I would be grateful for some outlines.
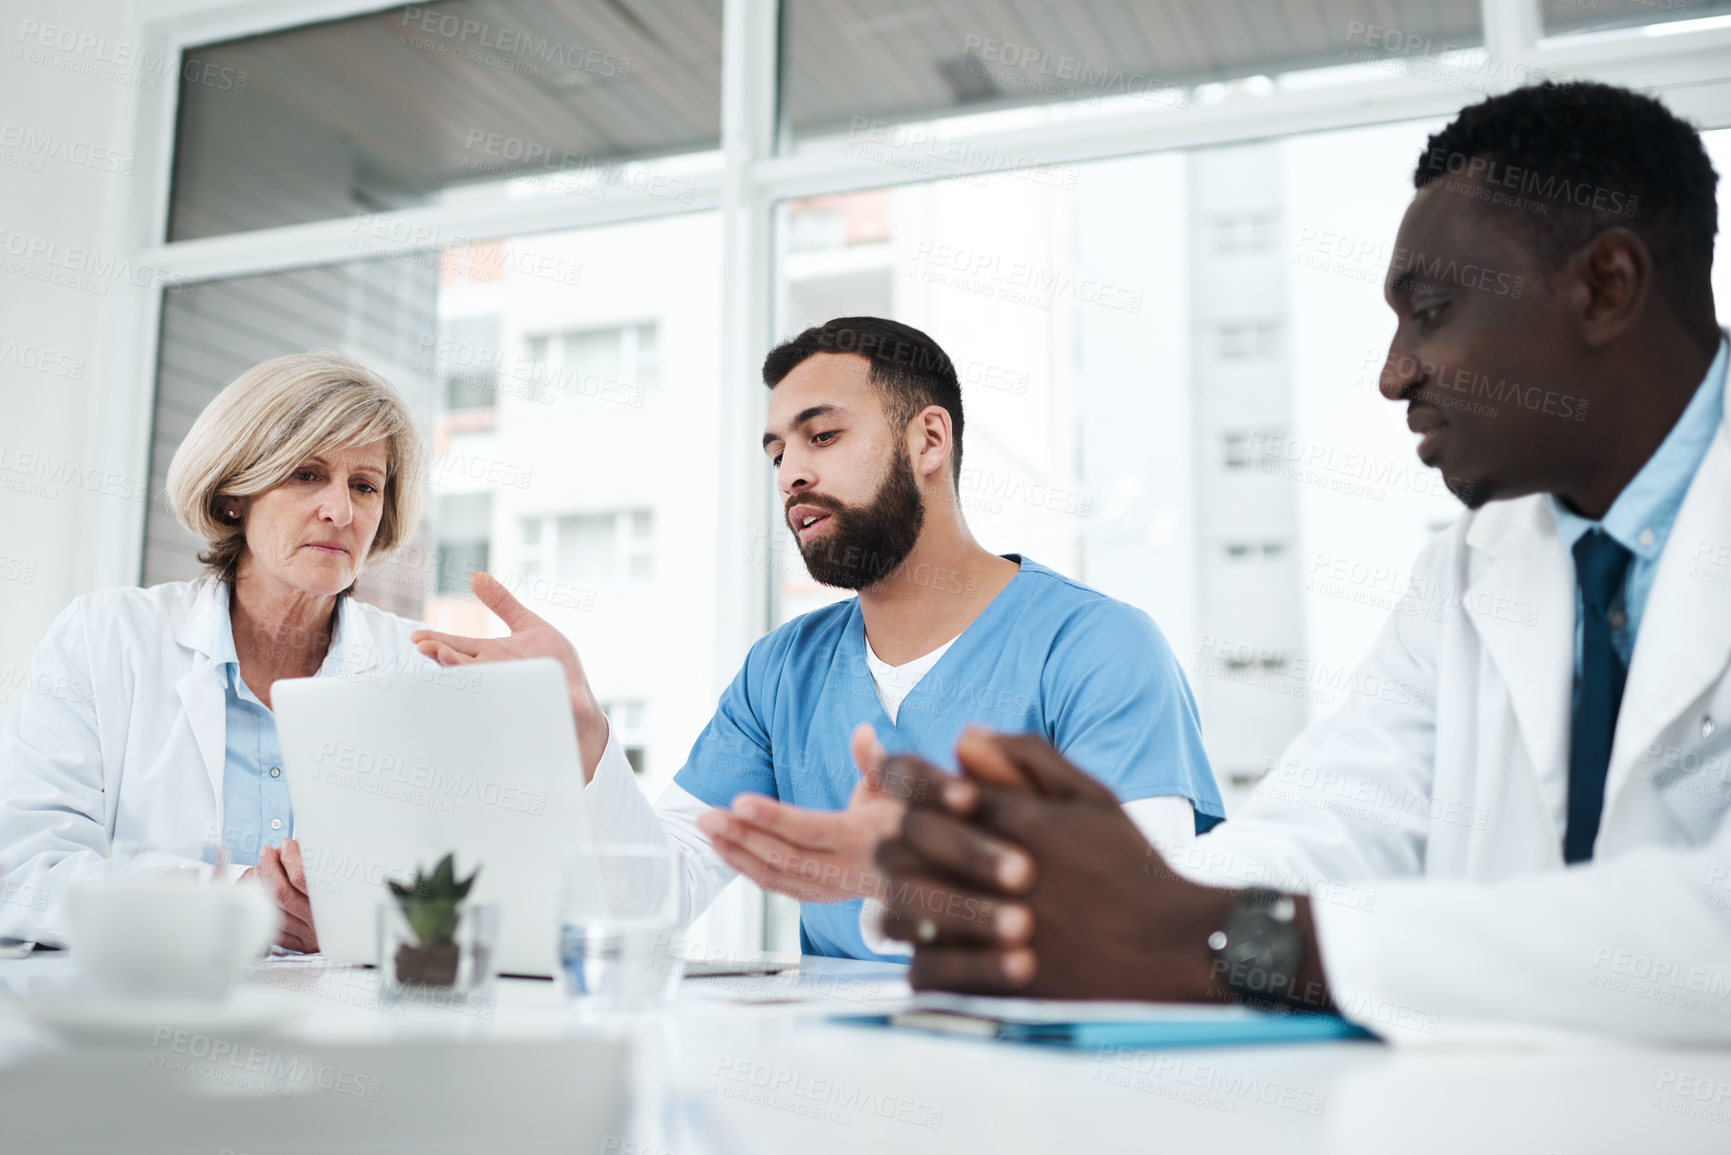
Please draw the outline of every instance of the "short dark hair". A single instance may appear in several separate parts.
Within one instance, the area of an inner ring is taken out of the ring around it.
[[[939,405],[950,415],[952,428],[952,475],[959,486],[964,422],[961,387],[951,359],[926,333],[896,321],[875,317],[843,317],[809,328],[772,349],[764,360],[762,372],[765,384],[772,389],[801,363],[819,353],[854,354],[869,360],[868,380],[888,393],[886,410],[892,430],[903,431],[915,415],[930,405]]]
[[[1710,275],[1717,224],[1715,188],[1718,178],[1697,131],[1655,99],[1621,87],[1585,82],[1562,84],[1548,83],[1518,88],[1469,107],[1441,131],[1431,136],[1414,172],[1415,189],[1450,176],[1484,180],[1505,195],[1502,203],[1524,211],[1511,211],[1544,267],[1554,269],[1605,229],[1620,224],[1632,229],[1648,247],[1654,261],[1657,289],[1686,330],[1711,348],[1719,342]]]

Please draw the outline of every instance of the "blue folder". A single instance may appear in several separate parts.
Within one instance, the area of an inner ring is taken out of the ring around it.
[[[1146,1050],[1375,1039],[1372,1033],[1335,1015],[1262,1012],[1243,1007],[1178,1004],[1097,1003],[928,995],[918,996],[901,1009],[878,1014],[831,1016],[831,1021],[855,1025],[900,1028],[939,1034],[1083,1050],[1127,1048]]]

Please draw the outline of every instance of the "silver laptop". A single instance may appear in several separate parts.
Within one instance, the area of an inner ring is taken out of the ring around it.
[[[557,975],[561,847],[589,838],[575,732],[563,672],[550,658],[386,675],[297,679],[275,682],[272,693],[293,812],[294,835],[301,845],[320,950],[342,963],[376,963],[378,906],[390,898],[387,879],[408,880],[452,851],[460,878],[481,869],[470,900],[500,904],[500,973]]]

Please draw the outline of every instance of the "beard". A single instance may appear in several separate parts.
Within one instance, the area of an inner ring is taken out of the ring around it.
[[[918,539],[923,524],[924,506],[912,468],[902,455],[893,454],[888,474],[871,500],[863,506],[848,506],[820,496],[795,496],[786,505],[804,504],[827,510],[833,526],[808,543],[795,538],[810,576],[822,585],[851,590],[864,589],[893,572],[908,556]]]

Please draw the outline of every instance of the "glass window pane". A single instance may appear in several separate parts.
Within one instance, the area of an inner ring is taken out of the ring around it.
[[[850,245],[843,229],[830,230],[827,247],[788,248],[782,267],[786,334],[841,314],[883,314],[924,329],[953,357],[963,384],[967,431],[959,497],[971,531],[987,549],[1027,555],[1150,612],[1192,679],[1211,758],[1233,805],[1302,727],[1347,694],[1333,672],[1354,668],[1394,603],[1389,590],[1337,589],[1317,577],[1343,558],[1348,574],[1405,574],[1428,535],[1460,509],[1415,455],[1399,408],[1379,396],[1374,382],[1393,324],[1381,294],[1382,271],[1411,191],[1410,174],[1435,121],[1076,165],[1063,181],[1033,182],[1011,174],[910,185],[865,195],[888,199],[891,236]],[[779,576],[782,620],[847,594],[811,582],[788,530],[772,524],[764,562]],[[823,203],[822,212],[845,218],[849,206]],[[791,230],[803,207],[795,202],[784,215]]]
[[[470,186],[516,178],[536,182],[528,190],[602,200],[626,188],[690,199],[678,166],[653,174],[627,163],[718,148],[721,0],[660,0],[650,3],[603,0],[447,0],[197,48],[182,71],[170,238],[176,240],[422,206]]]
[[[635,329],[636,346],[634,375],[636,384],[644,391],[656,390],[660,383],[660,356],[658,330],[654,324],[640,324]]]
[[[470,493],[441,495],[433,508],[433,529],[435,544],[436,591],[446,596],[462,596],[469,588],[469,579],[475,571],[489,569],[493,495],[489,490]]]
[[[490,409],[494,406],[497,386],[495,367],[486,352],[499,347],[500,319],[495,315],[453,317],[441,322],[439,339],[449,347],[450,353],[444,364],[442,391],[446,410]]]
[[[1731,13],[1731,0],[1540,0],[1544,33],[1554,35],[1649,25],[1702,18]]]
[[[982,0],[964,5],[898,0],[871,5],[837,4],[827,0],[783,0],[784,111],[796,137],[848,136],[862,150],[887,148],[909,164],[925,160],[934,172],[946,159],[930,142],[885,136],[879,126],[1034,104],[1136,101],[1177,109],[1188,105],[1195,85],[1354,62],[1382,55],[1366,38],[1370,29],[1396,31],[1404,43],[1431,43],[1461,50],[1482,44],[1479,0],[1347,0],[1322,4],[1269,0],[1166,0],[1081,0],[1060,5],[1017,0]],[[815,217],[790,233],[789,245],[809,245],[834,219]]]
[[[590,586],[614,582],[618,569],[618,549],[617,516],[612,514],[580,514],[561,517],[558,523],[556,572],[560,581]]]
[[[618,382],[621,376],[623,331],[617,327],[571,334],[566,337],[563,369],[559,385],[562,394],[574,398],[594,398],[607,391],[609,384]]]
[[[712,492],[718,466],[721,252],[719,215],[709,212],[561,233],[505,238],[451,250],[201,283],[194,292],[164,294],[147,535],[146,584],[195,576],[198,544],[186,539],[161,496],[168,462],[193,420],[222,386],[262,359],[309,349],[339,350],[359,358],[404,391],[428,435],[429,498],[419,533],[405,548],[367,568],[356,596],[448,632],[485,636],[503,629],[469,591],[466,578],[475,568],[489,568],[525,605],[577,641],[596,691],[610,701],[642,704],[641,727],[632,747],[650,792],[665,787],[714,710],[717,687],[711,683],[716,607],[708,581],[686,582],[670,597],[653,584],[654,528],[690,517],[692,495]],[[532,374],[536,342],[550,336],[610,333],[612,364],[627,333],[653,332],[663,378],[678,385],[679,405],[660,405],[654,396],[574,407],[560,404]],[[681,543],[681,562],[695,575],[746,562],[747,547],[700,538]],[[468,373],[494,384],[488,408],[461,408],[447,383]],[[749,897],[741,894],[717,908],[724,919]],[[641,464],[664,457],[667,444],[680,451],[652,471]],[[716,940],[746,946],[719,922]],[[676,672],[652,655],[680,654]]]
[[[491,491],[470,494],[442,496],[437,504],[437,534],[440,542],[479,541],[490,540],[493,497]]]

